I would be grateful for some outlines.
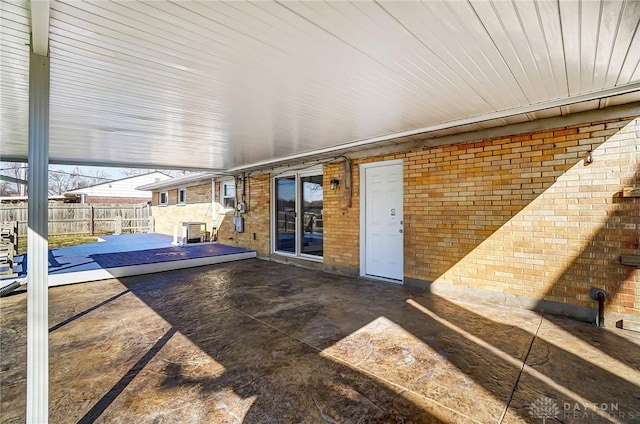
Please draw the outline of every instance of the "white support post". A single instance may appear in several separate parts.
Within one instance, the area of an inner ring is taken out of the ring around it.
[[[218,225],[218,204],[216,194],[216,181],[213,177],[211,181],[212,185],[211,198],[212,219],[211,232],[211,236],[209,241],[215,241],[215,237]]]
[[[26,423],[48,423],[48,388],[49,384],[48,353],[48,176],[49,142],[49,57],[31,53],[30,58],[29,125],[28,168],[28,187],[27,274],[28,278],[27,291],[27,378]]]
[[[180,228],[176,225],[174,225],[173,238],[172,243],[170,244],[178,246],[180,244],[178,241],[178,228]]]
[[[188,226],[184,225],[183,224],[182,231],[182,238],[179,245],[184,246],[188,243]]]

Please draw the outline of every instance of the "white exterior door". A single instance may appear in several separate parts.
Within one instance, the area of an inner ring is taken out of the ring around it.
[[[361,231],[361,274],[402,281],[404,276],[403,269],[403,168],[402,161],[386,161],[361,165],[361,194],[365,194],[361,199],[361,222],[363,231]]]

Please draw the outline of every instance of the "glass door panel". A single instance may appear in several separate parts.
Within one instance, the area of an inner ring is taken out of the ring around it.
[[[296,176],[278,178],[275,180],[276,196],[276,250],[285,252],[296,253],[296,192]]]
[[[302,195],[302,218],[300,223],[302,227],[300,234],[302,234],[301,247],[301,253],[316,256],[323,256],[323,179],[322,175],[316,175],[314,176],[304,176],[300,178]]]

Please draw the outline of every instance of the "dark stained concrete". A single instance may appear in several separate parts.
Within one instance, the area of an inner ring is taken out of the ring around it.
[[[399,285],[354,279],[258,260],[248,260],[220,265],[61,287],[50,288],[50,422],[55,423],[455,423],[544,422],[585,423],[640,422],[640,334],[612,328],[598,329],[588,324],[531,312],[408,291]],[[4,423],[23,422],[25,404],[26,294],[20,293],[0,299],[1,336],[0,421]]]

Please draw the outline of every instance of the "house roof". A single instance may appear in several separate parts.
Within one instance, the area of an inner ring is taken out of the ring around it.
[[[154,191],[175,188],[188,186],[211,182],[213,178],[220,175],[219,173],[203,172],[196,173],[193,173],[163,181],[154,182],[143,185],[137,187],[137,190],[148,191]]]
[[[50,54],[50,162],[55,163],[236,171],[282,160],[335,152],[347,146],[355,149],[378,143],[425,138],[506,125],[640,101],[640,7],[637,1],[482,1],[242,2],[172,1],[136,2],[70,2],[54,0],[0,2],[0,114],[1,160],[27,160],[29,45],[38,53]]]
[[[170,180],[171,176],[161,172],[152,172],[147,174],[132,176],[117,180],[107,182],[66,192],[64,196],[85,195],[93,197],[131,198],[151,198],[150,193],[136,189],[141,185],[160,182],[166,180]]]

